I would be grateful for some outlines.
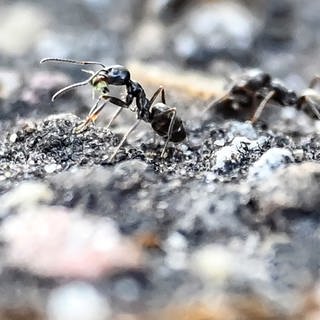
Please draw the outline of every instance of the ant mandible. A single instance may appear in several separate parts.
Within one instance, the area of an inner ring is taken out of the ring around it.
[[[183,141],[186,137],[186,132],[181,118],[176,115],[176,108],[170,107],[166,104],[165,93],[164,88],[160,86],[158,90],[153,95],[150,100],[146,96],[145,91],[139,83],[132,80],[128,69],[120,65],[116,65],[108,67],[99,62],[87,61],[80,61],[68,59],[51,58],[47,58],[40,61],[42,63],[50,61],[71,63],[82,65],[96,65],[101,66],[101,70],[95,71],[82,70],[92,75],[86,80],[73,84],[61,89],[52,96],[52,102],[61,94],[72,89],[89,84],[100,93],[99,97],[86,118],[84,122],[74,129],[77,134],[87,129],[88,125],[96,120],[99,114],[108,101],[120,107],[118,111],[112,117],[108,125],[108,127],[124,108],[129,108],[135,98],[136,106],[137,120],[131,128],[125,134],[117,147],[111,156],[110,161],[114,158],[118,151],[129,135],[139,124],[142,120],[150,124],[155,132],[166,139],[161,155],[163,158],[169,141],[178,143]],[[109,95],[109,90],[108,85],[125,86],[127,93],[125,101]],[[161,94],[161,103],[154,103],[156,99]],[[101,100],[104,103],[100,104]]]

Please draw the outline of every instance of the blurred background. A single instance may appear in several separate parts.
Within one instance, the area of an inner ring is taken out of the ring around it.
[[[245,0],[241,1],[191,0],[117,0],[72,0],[66,1],[32,0],[28,1],[2,0],[0,16],[0,64],[20,70],[31,66],[36,66],[42,57],[64,57],[102,61],[106,64],[116,63],[123,64],[132,60],[146,61],[150,63],[163,62],[185,69],[190,68],[203,70],[213,77],[218,74],[227,75],[241,67],[258,67],[282,79],[294,88],[302,88],[320,68],[318,58],[320,53],[319,14],[320,4],[316,1],[278,0]]]

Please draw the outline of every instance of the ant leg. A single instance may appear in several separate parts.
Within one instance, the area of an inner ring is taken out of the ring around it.
[[[95,104],[90,110],[88,116],[88,117],[92,117],[94,118],[97,113],[99,113],[103,107],[97,105],[103,99],[117,105],[118,106],[119,106],[122,108],[128,108],[128,105],[123,101],[115,97],[106,95],[101,95],[98,99],[98,100]],[[94,121],[96,119],[95,117]],[[104,103],[103,106],[105,105]]]
[[[117,118],[124,108],[129,108],[129,105],[125,102],[115,97],[110,97],[109,100],[112,103],[120,107],[114,114],[111,118],[106,127],[107,128],[109,128],[115,119]]]
[[[161,100],[163,104],[166,104],[165,91],[163,87],[161,85],[160,88],[162,88],[161,93]]]
[[[159,94],[161,94],[161,102],[165,104],[166,104],[165,93],[164,87],[162,86],[160,86],[150,99],[150,106],[152,106],[152,105],[157,97],[158,97]]]
[[[129,106],[123,101],[113,96],[101,95],[98,99],[96,103],[94,105],[90,110],[88,115],[85,121],[77,127],[74,130],[74,132],[78,133],[82,132],[87,129],[89,123],[94,122],[97,118],[102,109],[104,108],[108,101],[121,107],[121,110],[124,108],[128,108]],[[114,119],[119,115],[121,111],[116,112],[118,113],[112,117],[112,121],[108,123],[108,127],[109,127]],[[107,100],[101,105],[99,105],[99,102],[103,99]]]
[[[138,119],[134,124],[127,132],[123,137],[119,144],[114,151],[111,156],[109,160],[110,161],[112,161],[115,156],[121,147],[122,146],[129,135],[130,133],[134,131],[141,121],[141,119]]]
[[[102,105],[99,106],[99,101],[100,103],[101,99],[100,97],[95,104],[91,109],[87,117],[86,118],[79,126],[75,127],[73,131],[76,133],[80,133],[84,131],[89,127],[87,126],[91,123],[94,123],[102,109],[103,109],[107,102],[106,100]]]
[[[306,103],[311,109],[318,119],[320,120],[320,113],[316,105],[311,99],[306,97]]]
[[[88,117],[91,117],[94,113],[95,115],[97,108],[98,110],[98,105],[101,100],[104,99],[107,101],[108,100],[108,96],[100,95],[102,96],[99,96],[96,102],[90,110],[88,114]]]
[[[176,108],[172,108],[168,110],[164,113],[171,113],[172,115],[170,123],[168,130],[167,137],[165,144],[161,153],[161,158],[165,157],[164,156],[165,151],[172,135],[172,134],[174,123],[176,116]]]
[[[262,101],[256,110],[250,121],[251,121],[252,125],[253,124],[259,119],[265,107],[268,102],[273,96],[275,93],[276,92],[272,91],[267,94],[267,95]]]
[[[231,94],[227,93],[225,95],[219,98],[217,98],[210,102],[209,105],[200,113],[203,115],[213,107],[219,103],[220,103],[227,99],[230,95]]]
[[[317,75],[310,81],[309,88],[313,89],[320,80],[320,75]]]
[[[108,129],[116,118],[118,117],[121,112],[122,112],[123,108],[119,107],[118,109],[113,115],[106,126],[106,129]]]

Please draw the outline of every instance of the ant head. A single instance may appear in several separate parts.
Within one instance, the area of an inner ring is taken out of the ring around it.
[[[108,85],[126,85],[130,79],[130,73],[125,67],[118,65],[107,67],[103,64],[99,62],[87,61],[82,61],[67,59],[51,58],[47,58],[40,61],[40,63],[48,62],[52,61],[57,62],[71,63],[81,65],[95,65],[103,67],[96,72],[89,70],[82,70],[92,75],[89,78],[81,82],[75,83],[59,90],[52,98],[52,102],[57,96],[77,87],[86,85],[91,84],[94,88],[103,93],[109,92]]]
[[[101,69],[91,81],[91,85],[95,86],[100,82],[105,82],[106,84],[113,85],[126,85],[130,79],[130,74],[128,70],[124,67],[120,65],[115,65],[113,66],[109,66],[111,67]]]
[[[108,85],[116,85],[118,86],[123,85],[127,85],[127,84],[130,79],[130,74],[128,70],[124,67],[119,65],[115,65],[107,68],[103,68],[98,71],[95,73],[91,71],[85,71],[92,74],[91,81],[90,79],[90,84],[98,91],[105,94],[109,92]]]

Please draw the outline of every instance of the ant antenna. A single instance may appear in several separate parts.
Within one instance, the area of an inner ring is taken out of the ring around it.
[[[82,69],[85,72],[91,74],[91,75],[87,80],[73,84],[63,88],[58,91],[53,95],[51,100],[53,101],[60,95],[64,93],[77,87],[83,86],[89,84],[91,80],[101,72],[101,69],[96,72]],[[45,58],[40,61],[41,65],[42,63],[51,62],[59,62],[76,64],[81,65],[96,65],[100,66],[104,69],[106,68],[105,65],[99,62],[91,61],[80,61],[71,59],[51,58]]]
[[[103,68],[107,67],[103,64],[99,62],[91,61],[81,61],[70,59],[52,58],[45,58],[40,61],[41,64],[47,62],[62,62],[75,64],[82,65],[97,65],[102,67]]]
[[[95,78],[101,71],[102,70],[98,70],[96,73],[92,72],[92,77],[91,75],[88,79],[81,82],[78,82],[70,85],[61,89],[55,93],[52,97],[52,102],[60,95],[64,93],[77,87],[83,86],[89,84],[91,80]]]

